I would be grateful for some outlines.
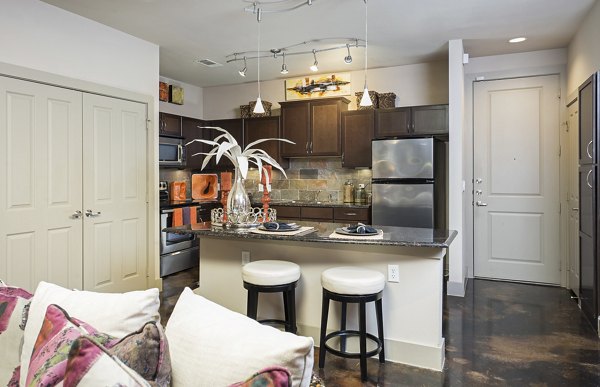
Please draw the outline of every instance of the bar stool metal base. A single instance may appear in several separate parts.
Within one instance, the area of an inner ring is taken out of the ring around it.
[[[382,305],[382,295],[383,291],[373,294],[361,295],[345,295],[331,292],[326,289],[323,289],[321,332],[319,354],[319,368],[324,368],[326,352],[330,352],[334,355],[346,358],[356,358],[360,359],[361,378],[364,382],[367,378],[367,369],[366,358],[379,354],[379,363],[385,363]],[[342,303],[342,308],[341,325],[340,330],[326,334],[329,306],[329,300],[337,301]],[[378,328],[378,337],[366,332],[366,303],[375,301],[377,322]],[[346,330],[346,312],[348,303],[359,303],[359,330]],[[346,338],[358,336],[360,349],[359,353],[346,351],[345,346]],[[328,345],[326,342],[335,337],[342,337],[341,350],[336,349]],[[377,344],[377,348],[370,351],[366,351],[366,344],[367,338]]]
[[[285,332],[297,333],[295,305],[295,291],[298,281],[282,285],[266,286],[252,284],[245,281],[243,283],[244,288],[248,290],[247,299],[247,317],[254,319],[261,323],[270,324],[281,324],[285,326]],[[277,292],[282,292],[284,307],[284,316],[285,320],[273,319],[257,320],[258,298],[258,293],[275,293]]]

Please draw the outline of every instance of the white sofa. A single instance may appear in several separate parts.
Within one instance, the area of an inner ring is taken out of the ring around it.
[[[186,287],[177,303],[164,331],[170,357],[171,372],[171,386],[226,386],[243,381],[259,370],[273,366],[285,367],[291,376],[291,384],[295,386],[308,386],[311,380],[313,364],[313,338],[294,335],[263,325],[238,313],[233,312],[198,295]],[[0,356],[5,361],[0,361],[0,384],[6,385],[12,376],[15,366],[20,365],[20,385],[25,387],[27,379],[32,352],[48,324],[44,317],[50,304],[58,305],[72,317],[90,325],[98,331],[119,338],[142,327],[147,321],[158,321],[159,294],[157,289],[119,294],[112,294],[70,290],[41,281],[30,300],[20,299],[7,325],[9,331],[2,333],[2,288],[0,283]],[[23,321],[29,309],[26,325],[22,331]],[[87,385],[96,384],[87,378]],[[108,372],[101,372],[102,376],[107,376]]]

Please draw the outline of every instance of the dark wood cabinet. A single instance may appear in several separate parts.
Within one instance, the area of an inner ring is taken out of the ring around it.
[[[277,213],[277,218],[279,219],[301,220],[301,214],[300,207],[298,206],[270,206],[275,209],[276,209]]]
[[[159,115],[159,134],[161,135],[182,136],[182,125],[181,116],[161,112]]]
[[[249,118],[244,120],[244,147],[251,143],[260,139],[271,138],[278,138],[282,137],[280,130],[280,121],[278,116],[268,117]],[[281,145],[284,143],[280,141],[266,141],[252,147],[264,150],[267,154],[276,160],[282,168],[289,168],[289,160],[281,158]]]
[[[448,105],[429,105],[423,106],[404,107],[388,109],[375,109],[375,128],[374,130],[376,138],[396,137],[403,137],[423,135],[447,135],[449,126],[448,119]]]
[[[370,224],[370,209],[366,208],[357,208],[339,207],[335,207],[334,210],[334,221],[338,223],[344,223],[348,222],[354,224],[360,222],[366,224]]]
[[[354,224],[360,222],[370,224],[370,208],[355,208],[350,206],[340,207],[314,206],[283,206],[273,205],[272,208],[276,209],[278,220],[294,220],[315,221],[328,222],[349,223]]]
[[[241,119],[230,119],[212,120],[207,122],[208,126],[219,127],[228,131],[236,140],[242,149],[244,145],[244,138],[243,134],[244,130],[243,125],[243,120]],[[221,158],[218,164],[216,162],[216,157],[213,156],[209,164],[211,169],[222,170],[233,170],[233,165],[231,161],[225,157]],[[212,140],[223,133],[213,129],[206,129],[207,133],[207,139]],[[209,150],[213,148],[209,146]]]
[[[331,222],[333,218],[333,207],[301,207],[301,216],[302,220]]]
[[[304,101],[281,102],[281,112],[282,136],[296,143],[294,144],[282,143],[282,157],[341,156],[341,113],[347,110],[349,100],[345,98],[327,98],[327,99]]]
[[[206,125],[204,121],[202,120],[186,117],[182,117],[182,134],[185,144],[195,139],[206,139],[208,130],[198,128]],[[201,170],[203,160],[206,157],[202,155],[192,156],[197,153],[206,153],[212,148],[208,145],[200,142],[194,142],[186,146],[186,168],[192,170]]]
[[[341,113],[342,125],[342,166],[347,168],[370,167],[372,162],[371,141],[374,135],[374,110],[357,110],[355,111],[346,111]]]

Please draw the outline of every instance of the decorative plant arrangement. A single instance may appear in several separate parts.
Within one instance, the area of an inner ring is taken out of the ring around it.
[[[229,221],[237,226],[249,223],[249,217],[252,213],[251,204],[248,196],[244,187],[243,180],[247,175],[250,163],[254,164],[263,175],[267,185],[270,183],[268,174],[264,168],[262,168],[263,164],[268,164],[278,169],[287,178],[285,171],[275,160],[262,149],[252,148],[256,145],[266,141],[281,141],[294,144],[291,140],[276,138],[267,138],[257,140],[247,145],[243,150],[234,137],[225,129],[218,127],[198,127],[202,129],[211,129],[223,132],[213,140],[195,139],[185,144],[186,146],[194,142],[201,142],[213,146],[212,150],[207,153],[201,152],[193,154],[192,156],[205,155],[201,168],[204,169],[209,163],[213,156],[218,164],[223,156],[230,160],[234,166],[234,179],[227,200],[227,213]]]

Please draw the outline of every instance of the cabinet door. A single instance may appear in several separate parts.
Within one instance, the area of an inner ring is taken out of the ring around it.
[[[579,167],[579,204],[580,214],[579,231],[589,236],[594,236],[595,209],[594,191],[595,183],[595,167],[591,165],[583,165]]]
[[[410,132],[410,126],[411,122],[410,109],[409,107],[400,107],[402,108],[382,109],[375,109],[375,138],[382,138],[408,135]]]
[[[272,138],[280,138],[281,136],[280,132],[279,117],[275,116],[276,117],[268,117],[250,118],[244,120],[244,132],[245,146],[259,139]],[[289,165],[289,160],[282,158],[280,149],[283,142],[279,141],[266,141],[252,147],[264,150],[270,156],[276,160],[282,168],[287,168]]]
[[[595,275],[596,271],[596,262],[595,255],[597,247],[594,238],[583,233],[580,233],[580,301],[581,310],[594,327],[596,327],[595,322],[598,311],[597,302],[597,298],[598,296],[596,292],[597,287]]]
[[[281,104],[281,113],[282,137],[294,142],[296,144],[281,143],[281,153],[283,157],[298,157],[307,156],[309,144],[310,118],[309,103],[304,101],[299,102],[285,103]]]
[[[301,212],[300,207],[294,206],[270,206],[273,208],[277,211],[277,219],[280,220],[290,219],[299,220],[301,216]]]
[[[358,221],[369,225],[370,209],[366,208],[340,207],[335,207],[334,210],[334,221],[341,223],[348,223],[348,222],[356,224]]]
[[[347,105],[338,99],[334,100],[310,101],[310,107],[311,137],[309,147],[309,152],[311,156],[341,156],[341,110],[347,110]]]
[[[412,108],[412,132],[415,134],[429,134],[433,135],[438,134],[448,134],[448,105],[433,105],[431,106],[420,106]]]
[[[214,120],[209,122],[210,126],[219,127],[228,131],[236,140],[242,149],[244,144],[243,137],[243,119],[224,119],[222,120]],[[225,157],[221,158],[218,164],[216,164],[216,158],[213,156],[209,164],[212,168],[220,170],[232,170],[234,167],[230,160]],[[211,140],[217,137],[222,132],[215,130],[207,129],[207,133],[206,138]],[[209,146],[209,148],[213,148]]]
[[[319,221],[332,222],[333,218],[333,207],[300,207],[301,211],[301,216],[302,220],[315,220]]]
[[[371,152],[371,141],[374,135],[374,110],[357,110],[343,112],[341,116],[342,120],[342,166],[347,168],[366,167],[370,168],[372,163]]]
[[[579,131],[580,135],[579,152],[579,165],[594,163],[596,162],[596,147],[597,137],[595,122],[597,119],[595,109],[597,101],[596,78],[596,73],[580,86],[578,94],[579,112]]]
[[[200,142],[193,142],[185,147],[186,164],[186,168],[190,170],[200,170],[205,156],[202,155],[192,156],[197,153],[207,153],[212,148],[208,145]],[[184,142],[187,143],[195,139],[204,139],[207,135],[208,129],[200,129],[201,126],[205,126],[204,121],[198,119],[183,117],[182,120],[182,135],[184,138]]]
[[[182,135],[181,126],[181,116],[165,113],[160,113],[159,118],[159,124],[160,134],[165,135],[180,136]]]

